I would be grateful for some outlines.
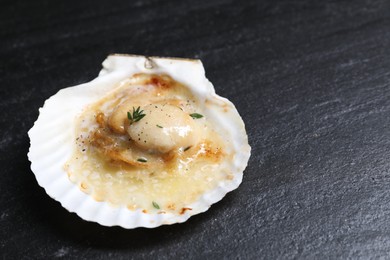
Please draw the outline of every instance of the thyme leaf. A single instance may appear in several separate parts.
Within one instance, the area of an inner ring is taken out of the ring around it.
[[[160,209],[160,206],[154,201],[153,200],[152,204],[154,208],[159,209]]]
[[[199,119],[203,117],[204,116],[198,113],[193,113],[189,115],[194,119]]]

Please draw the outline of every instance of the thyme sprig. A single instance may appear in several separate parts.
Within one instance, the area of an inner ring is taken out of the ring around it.
[[[134,108],[133,106],[133,110],[131,114],[129,110],[127,113],[127,116],[130,122],[131,125],[132,123],[140,121],[144,116],[145,118],[145,114],[142,113],[145,111],[141,110],[140,109],[140,105],[138,108]]]

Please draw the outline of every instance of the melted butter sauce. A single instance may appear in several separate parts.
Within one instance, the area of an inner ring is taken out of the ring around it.
[[[138,74],[129,79],[124,81],[112,92],[94,104],[88,106],[78,118],[76,126],[76,136],[74,153],[65,166],[71,181],[79,185],[80,189],[93,197],[96,201],[106,201],[115,206],[125,206],[131,210],[142,209],[146,212],[174,212],[181,215],[187,210],[192,210],[187,206],[198,200],[201,195],[215,188],[221,180],[231,179],[232,157],[219,134],[214,129],[212,122],[207,122],[207,117],[200,119],[193,119],[201,126],[202,132],[201,142],[191,147],[181,148],[167,154],[162,154],[138,148],[127,134],[119,134],[103,125],[119,106],[127,102],[131,102],[142,107],[152,103],[168,104],[177,106],[189,114],[196,112],[202,114],[204,108],[186,87],[165,75],[154,75]],[[133,165],[122,161],[114,160],[117,150],[124,156],[134,156],[145,160]],[[96,131],[101,131],[105,136],[98,140],[101,144],[96,144]],[[107,145],[108,140],[115,140]]]

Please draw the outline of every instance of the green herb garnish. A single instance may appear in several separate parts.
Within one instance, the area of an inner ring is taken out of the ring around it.
[[[163,128],[163,127],[157,124],[156,126],[159,128]]]
[[[189,115],[194,119],[199,119],[203,117],[204,116],[198,113],[193,113]]]
[[[160,206],[154,201],[153,200],[152,204],[154,208],[159,209],[160,209]]]
[[[145,163],[146,161],[147,163],[147,159],[143,158],[138,158],[137,161]]]
[[[136,122],[140,121],[145,115],[144,113],[143,115],[143,111],[142,109],[141,111],[139,106],[136,110],[133,106],[133,110],[131,114],[129,110],[127,113],[127,116],[130,121],[130,124]]]

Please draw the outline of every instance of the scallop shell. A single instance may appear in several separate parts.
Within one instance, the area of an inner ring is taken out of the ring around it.
[[[96,222],[104,226],[120,226],[127,229],[139,227],[153,228],[162,225],[184,222],[191,216],[205,211],[214,203],[218,202],[229,192],[237,188],[242,180],[243,173],[250,156],[250,149],[244,124],[235,107],[230,101],[215,94],[214,86],[207,80],[203,66],[200,60],[151,57],[128,55],[110,55],[103,63],[103,67],[98,77],[90,82],[76,86],[63,89],[45,101],[44,106],[39,109],[40,115],[28,133],[31,143],[28,157],[31,162],[31,168],[40,186],[42,186],[50,197],[60,202],[63,207],[79,216],[84,220]],[[163,214],[144,213],[140,210],[130,210],[125,207],[114,207],[105,202],[99,202],[80,190],[78,186],[71,182],[68,177],[64,165],[71,155],[75,136],[72,126],[76,118],[85,106],[98,100],[117,85],[121,81],[136,73],[166,73],[178,81],[188,86],[197,96],[206,98],[212,101],[213,106],[231,108],[226,112],[221,112],[221,108],[210,111],[209,117],[213,117],[220,124],[229,131],[235,153],[232,172],[234,177],[230,180],[221,181],[216,188],[203,194],[200,198],[190,206],[192,210],[179,215],[171,213]]]

